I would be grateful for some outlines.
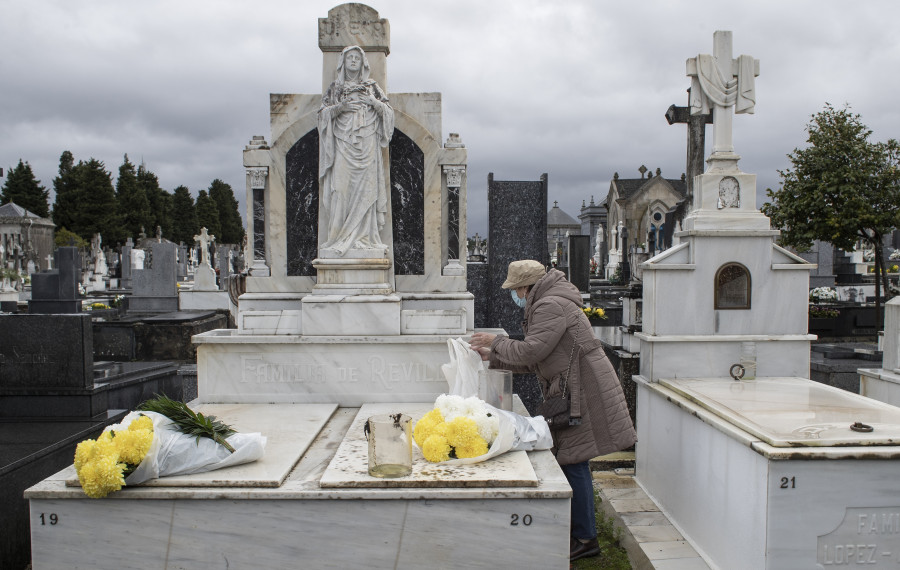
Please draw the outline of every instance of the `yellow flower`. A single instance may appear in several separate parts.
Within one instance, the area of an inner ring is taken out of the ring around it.
[[[485,441],[479,437],[477,440],[473,441],[471,445],[461,446],[454,447],[457,458],[466,458],[477,457],[486,454],[488,451],[488,447]]]
[[[448,423],[447,432],[447,440],[453,448],[468,447],[473,445],[478,441],[485,442],[478,433],[477,424],[474,419],[464,416],[458,416]]]
[[[449,460],[450,445],[445,437],[435,434],[427,438],[422,446],[421,445],[424,458],[431,462],[439,462]]]
[[[139,417],[132,421],[128,428],[130,430],[146,429],[153,430],[153,424],[152,419],[148,416],[144,415],[140,415]]]
[[[118,490],[125,484],[123,472],[126,466],[116,461],[115,457],[107,455],[96,458],[90,462],[83,465],[79,473],[79,480],[86,495],[92,498],[103,498],[110,492]]]
[[[77,445],[74,461],[74,465],[77,471],[80,471],[83,465],[88,461],[92,454],[96,441],[92,439],[88,439],[81,442]]]
[[[430,435],[434,435],[436,427],[444,422],[444,418],[439,409],[435,408],[430,411],[418,421],[415,425],[413,433],[414,439],[416,443],[420,448],[424,447],[424,443]]]
[[[120,460],[133,465],[137,465],[143,460],[150,448],[153,438],[153,430],[141,429],[132,430],[129,426],[129,430],[116,432],[116,435],[114,439]]]

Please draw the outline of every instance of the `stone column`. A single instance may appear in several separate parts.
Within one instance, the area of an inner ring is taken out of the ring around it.
[[[446,251],[444,256],[447,262],[443,270],[443,275],[464,275],[464,269],[460,263],[461,256],[460,251],[461,244],[465,237],[460,235],[460,191],[466,168],[462,165],[444,165],[442,169],[446,179]]]
[[[266,277],[271,275],[270,269],[266,263],[266,239],[265,235],[266,213],[265,197],[268,178],[268,167],[254,167],[246,169],[252,198],[251,211],[252,215],[249,224],[251,228],[252,242],[252,247],[247,248],[252,257],[245,262],[250,267],[249,274],[255,277]]]

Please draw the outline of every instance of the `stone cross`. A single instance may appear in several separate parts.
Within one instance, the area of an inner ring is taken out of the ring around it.
[[[200,243],[201,257],[201,263],[210,266],[209,251],[209,245],[210,241],[214,241],[215,237],[208,234],[207,228],[203,227],[200,234],[194,236],[194,241]]]
[[[48,254],[46,258],[47,262],[47,268],[48,270],[52,270],[52,266],[53,256],[52,254]]]
[[[711,107],[713,115],[713,149],[708,161],[711,168],[736,169],[736,164],[739,157],[734,154],[732,135],[733,116],[731,112],[733,106],[736,113],[753,113],[755,105],[755,77],[759,75],[759,61],[743,54],[738,59],[732,59],[732,33],[728,31],[715,31],[714,36],[714,49],[712,55],[702,54],[687,60],[686,67],[688,76],[693,77],[690,95],[691,111],[693,115],[708,113]]]
[[[686,182],[687,196],[689,200],[693,194],[693,180],[695,176],[701,174],[704,170],[703,165],[705,149],[705,124],[712,124],[712,113],[700,113],[693,116],[690,112],[690,106],[682,107],[672,104],[666,111],[665,116],[669,125],[676,124],[687,124],[688,128],[687,137]]]

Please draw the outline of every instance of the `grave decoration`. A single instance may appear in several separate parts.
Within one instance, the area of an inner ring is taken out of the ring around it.
[[[590,321],[597,320],[604,320],[608,318],[603,308],[587,307],[583,307],[583,311]]]
[[[259,433],[238,433],[230,426],[210,415],[194,412],[184,403],[160,396],[142,404],[137,411],[129,413],[121,423],[108,426],[96,440],[88,439],[77,445],[74,462],[80,485],[90,498],[102,498],[126,485],[136,485],[159,477],[200,473],[256,461],[263,456],[266,438]]]
[[[543,417],[527,417],[491,406],[476,396],[478,392],[479,372],[483,367],[480,355],[469,347],[468,343],[459,338],[448,340],[450,363],[442,365],[442,371],[450,386],[450,393],[438,396],[432,409],[415,424],[413,436],[423,455],[430,462],[462,465],[483,462],[512,450],[533,450],[550,449],[553,444],[548,425]]]

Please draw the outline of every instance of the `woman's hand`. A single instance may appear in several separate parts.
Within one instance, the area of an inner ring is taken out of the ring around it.
[[[480,356],[483,362],[484,361],[489,361],[490,359],[490,348],[477,348],[479,349],[474,349]]]
[[[497,335],[488,333],[477,332],[473,334],[469,343],[474,350],[485,348],[490,349],[490,347]]]

